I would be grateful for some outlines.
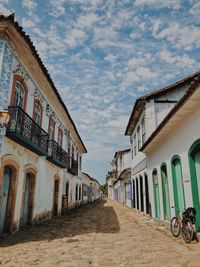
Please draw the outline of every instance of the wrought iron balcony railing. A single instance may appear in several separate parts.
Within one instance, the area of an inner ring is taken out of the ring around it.
[[[67,168],[68,159],[67,152],[58,145],[58,143],[53,140],[49,140],[48,143],[48,155],[47,159],[56,165],[62,168]]]
[[[68,172],[74,175],[78,175],[78,162],[71,157],[68,157]]]
[[[48,134],[22,109],[20,107],[16,106],[11,106],[13,107],[9,107],[10,119],[7,129],[6,135],[11,139],[22,145],[27,148],[36,153],[39,155],[47,155],[48,143]]]

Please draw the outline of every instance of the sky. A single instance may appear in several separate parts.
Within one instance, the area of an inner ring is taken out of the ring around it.
[[[48,70],[54,82],[76,125],[88,152],[83,158],[83,170],[104,184],[106,172],[112,168],[109,162],[113,158],[115,151],[125,149],[130,146],[130,139],[124,133],[136,98],[150,91],[161,88],[175,81],[200,70],[200,2],[195,0],[61,0],[0,0],[0,13],[6,15],[15,12],[15,18],[31,38],[41,58]]]

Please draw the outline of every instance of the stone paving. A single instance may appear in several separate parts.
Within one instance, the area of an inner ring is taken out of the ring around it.
[[[110,267],[131,266],[157,267],[167,266],[171,267],[182,266],[187,267],[200,266],[200,247],[199,243],[185,244],[182,238],[173,238],[170,233],[154,223],[153,220],[139,212],[133,210],[113,201],[104,199],[79,208],[68,213],[66,216],[58,217],[49,222],[39,226],[35,226],[7,237],[0,237],[0,266],[7,266],[11,267],[20,266],[50,266],[85,267],[89,266],[93,267],[100,266]]]

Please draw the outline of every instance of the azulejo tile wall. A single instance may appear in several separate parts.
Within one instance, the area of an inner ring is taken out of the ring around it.
[[[0,109],[8,108],[6,107],[8,106],[9,92],[10,85],[12,70],[12,65],[14,53],[13,52],[10,48],[6,42],[0,41]]]

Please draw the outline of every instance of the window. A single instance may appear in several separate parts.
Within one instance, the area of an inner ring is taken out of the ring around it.
[[[146,140],[145,131],[145,121],[144,117],[143,117],[141,125],[142,129],[142,146],[144,144]]]
[[[135,157],[137,153],[137,149],[136,138],[136,133],[134,136],[134,153]]]
[[[20,75],[16,74],[14,74],[13,79],[12,90],[11,95],[10,106],[17,106],[23,109],[24,110],[26,110],[26,101],[27,103],[28,90],[26,85],[23,79]]]
[[[58,144],[61,148],[62,147],[63,139],[63,133],[62,129],[59,128],[58,131]]]
[[[39,101],[35,100],[34,104],[33,113],[33,120],[38,124],[41,126],[42,124],[42,107]]]
[[[80,171],[82,167],[82,159],[80,155],[79,157],[79,167]]]
[[[72,144],[72,159],[74,159],[74,146]]]
[[[87,196],[87,185],[83,184],[83,196]]]
[[[138,151],[139,151],[141,147],[141,143],[140,130],[140,126],[138,126],[137,131],[137,137],[138,147]]]
[[[48,135],[49,133],[49,140],[54,140],[55,127],[55,123],[52,117],[50,117],[49,122]]]
[[[18,106],[22,108],[24,107],[24,102],[25,92],[23,87],[20,82],[16,81],[15,87],[14,100],[14,106]]]
[[[68,168],[72,167],[71,166],[71,159],[70,154],[71,156],[70,142],[68,145]]]

